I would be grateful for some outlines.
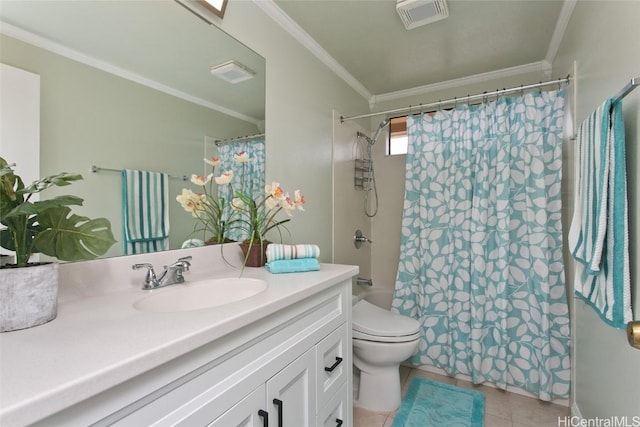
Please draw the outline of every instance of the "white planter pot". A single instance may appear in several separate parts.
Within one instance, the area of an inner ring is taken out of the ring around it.
[[[17,268],[0,268],[0,332],[6,332],[33,327],[51,321],[56,317],[58,288],[58,263],[48,263]]]

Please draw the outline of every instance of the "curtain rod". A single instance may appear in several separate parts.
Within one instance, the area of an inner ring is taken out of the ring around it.
[[[243,141],[256,138],[264,137],[264,133],[259,133],[261,134],[256,134],[238,137],[224,139],[222,140],[218,140],[214,141],[215,145],[218,146],[223,145],[240,142]]]
[[[485,99],[485,98],[498,96],[504,94],[518,92],[541,87],[565,83],[569,84],[571,77],[569,74],[567,77],[549,81],[509,88],[496,90],[491,92],[486,92],[474,95],[468,95],[464,97],[447,99],[429,103],[400,108],[348,117],[340,116],[340,122],[343,123],[346,121],[383,115],[394,113],[410,112],[413,110],[421,110],[425,108],[437,107],[439,108],[445,105],[461,103],[467,103],[472,101]]]
[[[120,173],[124,170],[120,169],[106,168],[93,165],[91,167],[91,171],[92,173],[96,173],[101,171],[116,172]],[[181,181],[186,181],[190,179],[188,176],[184,175],[180,176],[176,175],[167,174],[169,178],[178,179],[183,180]]]

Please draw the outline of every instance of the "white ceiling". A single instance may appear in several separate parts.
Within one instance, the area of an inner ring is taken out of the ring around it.
[[[448,0],[449,18],[410,30],[406,30],[395,9],[396,0],[274,0],[278,7],[298,25],[297,37],[306,34],[319,45],[320,55],[327,54],[337,62],[337,68],[343,68],[347,75],[345,80],[354,79],[353,86],[366,98],[395,93],[438,83],[510,69],[515,73],[544,69],[549,67],[572,11],[573,1],[553,0]]]

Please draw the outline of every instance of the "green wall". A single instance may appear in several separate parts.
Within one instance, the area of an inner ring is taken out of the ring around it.
[[[202,174],[203,168],[204,136],[223,138],[257,133],[257,126],[102,71],[3,35],[0,41],[0,62],[41,75],[41,176],[64,171],[82,173],[85,179],[70,187],[49,191],[44,195],[72,194],[85,198],[85,205],[76,212],[91,217],[109,217],[117,242],[106,255],[118,255],[122,253],[121,179],[118,173],[104,172],[95,174],[90,172],[91,165],[117,169],[129,168],[164,172],[176,175]],[[192,186],[177,179],[171,179],[169,191],[170,215],[170,247],[177,248],[193,231],[191,216],[185,212],[175,200],[184,185]]]
[[[576,6],[553,67],[555,74],[562,75],[573,72],[573,61],[577,66],[576,81],[577,95],[576,116],[578,125],[600,104],[607,98],[615,94],[633,77],[640,77],[640,57],[639,53],[640,29],[640,1],[579,1]],[[629,347],[624,331],[614,329],[604,324],[592,309],[579,300],[574,300],[572,325],[574,337],[573,356],[575,410],[588,419],[618,416],[640,416],[640,351]],[[638,192],[640,177],[638,170],[640,163],[640,133],[638,127],[640,115],[640,88],[623,99],[625,122],[627,158],[632,296],[636,319],[640,319],[640,287],[638,278],[640,255],[638,243],[638,234],[640,207]],[[567,264],[567,277],[572,278],[572,264]],[[565,154],[573,162],[573,149]]]

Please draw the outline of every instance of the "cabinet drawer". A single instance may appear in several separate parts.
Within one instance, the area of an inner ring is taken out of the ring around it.
[[[318,408],[324,407],[345,381],[350,370],[348,365],[350,362],[348,341],[349,339],[347,324],[343,324],[326,337],[316,345],[316,359]]]
[[[331,398],[326,406],[319,412],[317,422],[317,427],[347,427],[352,425],[351,421],[351,410],[348,397],[348,384],[344,383],[336,394]]]
[[[267,424],[263,418],[269,415],[264,411],[265,405],[265,386],[263,384],[214,421],[207,427],[229,427],[233,426],[250,427],[261,427]]]

